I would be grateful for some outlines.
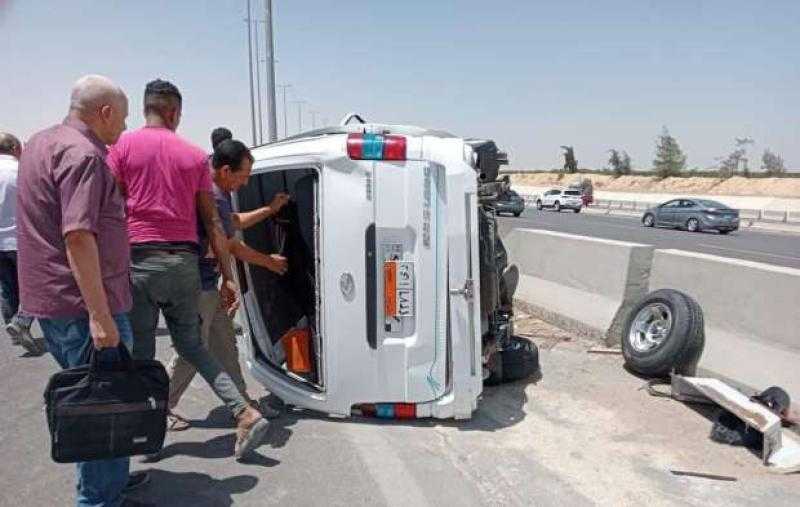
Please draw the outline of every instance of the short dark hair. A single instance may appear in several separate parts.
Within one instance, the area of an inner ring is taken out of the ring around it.
[[[179,109],[182,103],[182,97],[177,87],[173,84],[165,80],[157,79],[147,83],[144,94],[144,110],[145,114],[155,114],[163,116],[172,110]]]
[[[232,132],[228,128],[224,127],[218,127],[212,131],[211,136],[211,140],[212,148],[215,149],[223,141],[228,140],[233,138]]]
[[[219,143],[215,149],[212,156],[212,165],[216,171],[226,165],[230,166],[232,173],[240,170],[243,162],[246,157],[251,163],[255,160],[246,145],[240,141],[232,139],[227,139]]]
[[[0,154],[3,154],[16,156],[21,149],[21,144],[19,140],[13,135],[9,133],[4,132],[0,132]]]

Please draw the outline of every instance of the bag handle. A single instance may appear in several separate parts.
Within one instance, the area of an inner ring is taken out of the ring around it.
[[[121,364],[122,368],[120,368],[130,372],[136,370],[134,362],[127,348],[121,340],[116,348],[120,359],[116,364]],[[89,360],[90,370],[90,374],[94,374],[101,369],[101,362],[99,358],[101,350],[96,349],[91,343],[90,345],[90,355]],[[118,368],[112,368],[113,370],[117,370]],[[109,349],[101,349],[105,351]],[[110,369],[106,367],[105,369]]]

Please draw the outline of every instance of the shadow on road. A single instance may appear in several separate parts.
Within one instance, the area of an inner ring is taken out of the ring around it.
[[[136,499],[145,502],[151,502],[156,505],[183,506],[199,507],[204,506],[224,507],[234,505],[233,495],[243,494],[253,489],[258,483],[258,479],[250,475],[241,475],[229,477],[225,479],[215,479],[206,474],[194,472],[177,473],[158,469],[150,469],[151,483],[142,493],[136,495]]]
[[[156,463],[177,456],[187,456],[208,459],[232,459],[235,440],[235,433],[215,437],[205,442],[177,442],[167,445],[156,455],[148,457],[141,462],[145,463]],[[280,462],[254,452],[239,462],[243,464],[265,467],[276,467]]]

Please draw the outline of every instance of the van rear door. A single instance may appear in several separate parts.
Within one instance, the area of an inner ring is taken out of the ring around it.
[[[443,396],[447,388],[447,203],[445,169],[441,164],[418,160],[390,161],[352,160],[341,156],[320,161],[319,207],[320,319],[323,385],[315,389],[255,360],[251,350],[248,363],[254,376],[287,403],[328,413],[349,414],[354,405],[377,403],[426,403]],[[281,170],[279,163],[269,168],[257,162],[261,170]]]

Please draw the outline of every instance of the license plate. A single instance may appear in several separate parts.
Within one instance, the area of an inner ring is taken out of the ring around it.
[[[414,278],[414,262],[392,261],[384,261],[384,313],[387,318],[400,317],[414,317],[414,301],[415,297]]]

